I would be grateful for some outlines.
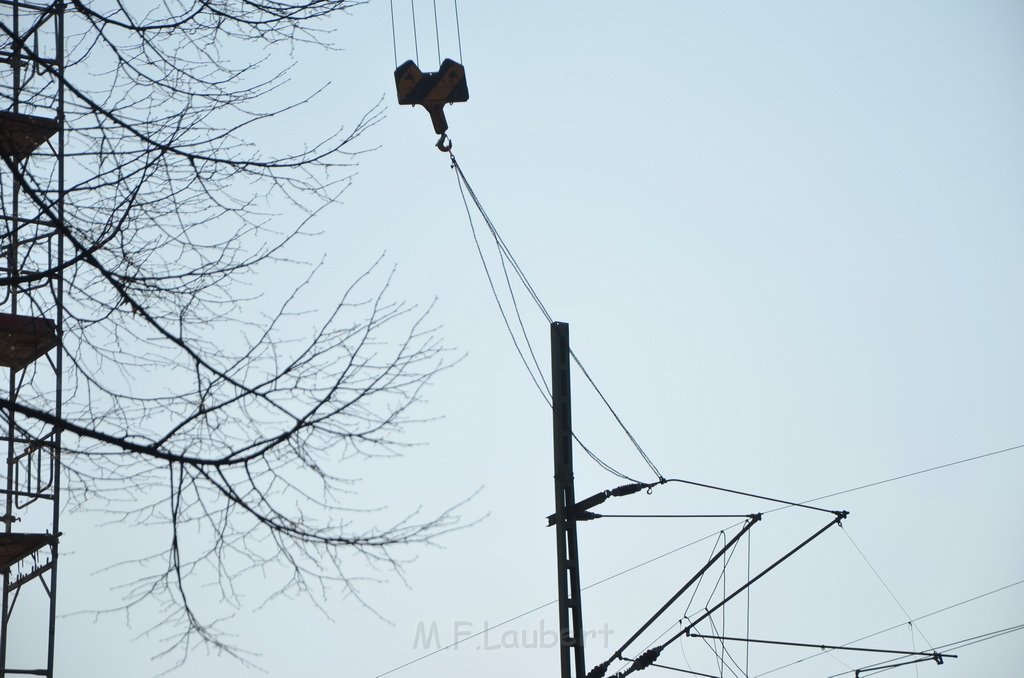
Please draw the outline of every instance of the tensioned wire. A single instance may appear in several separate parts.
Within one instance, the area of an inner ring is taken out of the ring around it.
[[[717,530],[708,535],[658,555],[585,586],[582,590],[587,590],[646,566],[673,554],[714,537],[718,537],[721,531]],[[828,496],[854,492],[881,484],[911,477],[950,466],[1006,452],[1024,448],[1024,444],[1001,450],[914,472],[838,492]],[[916,622],[1024,584],[1024,579],[1016,581],[943,607],[910,620]],[[441,648],[380,674],[375,678],[381,678],[480,635],[478,634]],[[489,627],[490,630],[503,626],[558,602],[550,601]],[[759,678],[780,671],[823,654],[820,652],[756,675]],[[856,643],[904,626],[907,622],[900,623],[850,641],[846,644]],[[955,642],[948,645],[969,641],[982,642],[974,638],[987,639],[994,633],[1011,633],[1024,627],[1014,627]],[[743,523],[736,523],[725,529],[730,530]],[[659,668],[678,670],[673,667],[659,666]],[[961,648],[967,645],[956,645]]]
[[[513,302],[513,308],[525,343],[533,364],[533,368],[527,359],[502,303],[477,234],[475,223],[468,203],[462,181],[458,181],[458,185],[467,215],[474,243],[488,282],[489,287],[505,326],[513,342],[516,352],[548,407],[552,406],[550,391],[538,362],[523,321],[505,263],[508,257],[504,254],[502,248],[504,244],[495,230],[491,227],[491,232],[498,245],[508,290]],[[638,481],[616,469],[602,459],[585,444],[574,431],[572,437],[592,460],[605,470],[621,479],[636,483]],[[518,268],[518,264],[513,261],[513,266]],[[539,298],[535,297],[535,301],[539,303]],[[468,183],[465,189],[469,189]]]
[[[452,167],[456,170],[458,177],[460,190],[468,215],[469,213],[469,207],[464,193],[468,192],[491,232],[497,246],[502,265],[509,291],[512,296],[516,314],[519,320],[520,326],[525,338],[526,333],[512,287],[509,279],[508,272],[505,262],[508,261],[516,272],[521,282],[530,294],[537,306],[548,321],[551,322],[552,318],[538,295],[504,241],[501,237],[493,223],[487,214],[475,192],[470,185],[464,173],[452,153],[451,157]],[[661,482],[666,481],[661,474],[624,423],[586,370],[577,356],[573,352],[572,357],[600,397],[611,414],[649,466],[655,473]],[[912,473],[886,479],[840,492],[827,495],[811,501],[815,501],[860,489],[864,489],[885,483],[921,474],[978,459],[1022,448],[1024,445],[1021,445],[992,452],[938,466],[920,470]],[[910,619],[910,616],[900,602],[894,595],[891,590],[861,551],[862,556],[875,573],[885,588],[901,608],[906,616]],[[536,357],[533,352],[528,339],[526,340],[538,374],[544,374],[537,364]],[[531,371],[531,376],[537,385],[537,380],[525,358],[520,350],[520,356],[529,371]],[[742,671],[746,672],[740,665],[740,663],[730,656],[736,667]],[[500,307],[500,302],[495,291],[492,282],[492,290]],[[801,505],[791,502],[785,502],[790,506]],[[506,319],[506,327],[511,332],[511,328]],[[481,257],[486,269],[486,261],[483,261],[482,252]],[[854,546],[860,552],[859,548],[854,542]],[[816,508],[818,507],[803,506],[806,508]],[[545,399],[550,403],[550,398]],[[488,271],[488,277],[490,280],[490,275]],[[514,335],[512,340],[516,341]],[[477,243],[478,249],[479,252],[479,243]],[[474,229],[474,239],[476,237]],[[622,476],[617,471],[616,474]]]
[[[507,260],[545,318],[550,323],[553,319],[540,297],[498,231],[469,182],[454,155],[450,153],[452,168],[456,171],[461,194],[468,214],[470,209],[464,195],[468,193],[487,226],[493,237],[503,260]],[[1024,449],[1024,443],[991,452],[908,473],[828,494],[798,503],[792,502],[796,506],[808,504],[852,492],[884,484],[968,462],[1013,451]],[[611,405],[585,368],[575,352],[570,351],[572,357],[605,405],[649,467],[661,482],[665,481],[664,477]],[[626,476],[616,471],[612,472],[619,477]],[[784,510],[785,506],[770,511]],[[726,489],[706,486],[710,489]],[[594,455],[588,449],[588,454]]]
[[[558,600],[552,600],[493,625],[489,625],[485,630],[459,640],[377,675],[376,678],[381,678],[444,651],[459,645],[547,607],[556,604]],[[655,556],[637,564],[612,574],[582,587],[581,591],[589,590],[631,572],[719,535],[721,531],[717,530],[702,537]],[[732,529],[743,523],[737,523],[725,529]]]
[[[919,616],[911,620],[912,623],[937,615],[992,595],[1002,592],[1019,585],[1024,584],[1024,578],[1011,583],[959,601]],[[760,678],[785,669],[817,657],[825,652],[819,652],[758,674],[755,678]],[[860,642],[897,629],[906,626],[907,622],[901,622],[886,628],[858,638],[848,642],[847,645]]]
[[[469,195],[492,235],[498,248],[499,254],[503,261],[507,260],[528,293],[549,324],[554,321],[540,297],[498,231],[466,177],[454,154],[450,153],[452,167],[456,172],[460,190],[468,213],[469,209],[465,199],[466,192]],[[663,476],[596,383],[575,352],[570,348],[570,354],[573,360],[629,440],[659,481],[664,480]],[[625,477],[620,472],[614,472],[621,477]]]
[[[397,69],[398,63],[397,38],[394,4],[394,0],[389,0],[394,63]],[[433,15],[435,27],[435,40],[439,65],[442,61],[441,52],[439,22],[437,4],[437,0],[433,0]],[[461,36],[461,30],[458,0],[453,0],[459,57],[460,62],[463,61],[463,50]],[[416,20],[415,0],[410,0],[410,11],[412,20],[416,60],[419,63],[418,32]]]
[[[980,643],[992,640],[1005,635],[1024,630],[1024,623],[1021,623],[969,637],[950,642],[933,649],[937,652],[949,652]],[[866,675],[865,672],[878,673],[884,672],[892,668],[898,668],[898,666],[883,667],[875,664],[848,671],[830,675],[826,678],[838,678],[850,674],[854,674],[858,671]]]
[[[934,647],[934,644],[927,638],[919,627],[914,625],[911,615],[903,604],[897,597],[891,588],[851,535],[847,526],[841,525],[842,532],[850,542],[892,599],[904,614],[911,629],[911,642],[914,644],[913,632],[916,631],[928,646]]]

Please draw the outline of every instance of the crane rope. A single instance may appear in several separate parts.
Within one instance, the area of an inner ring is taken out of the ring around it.
[[[418,33],[416,21],[415,3],[414,0],[410,0],[410,8],[412,19],[415,53],[417,63],[420,62],[418,39]]]
[[[442,62],[442,52],[440,36],[440,23],[437,0],[432,0],[432,6],[435,31],[435,42],[438,65]],[[389,0],[390,16],[394,63],[396,69],[399,63],[398,56],[396,18],[394,0]],[[418,39],[418,29],[416,13],[415,0],[410,0],[410,12],[413,34],[414,50],[416,61],[419,64],[420,58]],[[458,0],[453,0],[456,37],[460,63],[463,59],[463,49],[461,35],[461,24]]]

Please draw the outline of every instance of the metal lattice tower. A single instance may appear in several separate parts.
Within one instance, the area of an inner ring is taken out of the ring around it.
[[[53,677],[59,525],[61,432],[53,423],[61,421],[63,352],[62,347],[64,269],[68,263],[64,249],[64,99],[63,2],[0,0],[0,281],[0,366],[6,374],[5,402],[0,403],[0,437],[7,456],[0,475],[2,533],[0,537],[0,571],[3,581],[0,627],[0,678],[29,675]],[[53,417],[30,417],[18,411],[23,406]]]

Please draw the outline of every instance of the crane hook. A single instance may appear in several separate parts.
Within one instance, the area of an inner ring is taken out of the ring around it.
[[[448,137],[446,133],[441,133],[440,137],[435,145],[442,152],[447,153],[451,151],[452,147],[452,142]]]

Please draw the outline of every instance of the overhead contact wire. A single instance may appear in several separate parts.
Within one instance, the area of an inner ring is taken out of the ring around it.
[[[915,622],[934,616],[1004,591],[1017,586],[1024,584],[1024,578],[1011,583],[959,601],[917,617],[910,621]],[[819,652],[786,664],[778,666],[763,673],[758,674],[756,678],[760,678],[796,665],[820,656],[824,652]],[[904,626],[906,622],[896,624],[850,641],[844,645],[851,645],[872,638]]]

